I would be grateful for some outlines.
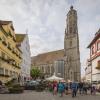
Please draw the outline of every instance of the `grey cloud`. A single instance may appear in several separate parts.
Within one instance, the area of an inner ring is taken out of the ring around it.
[[[66,23],[66,15],[68,11],[71,4],[73,4],[75,9],[77,9],[78,15],[78,26],[80,41],[80,46],[81,58],[82,66],[85,66],[85,61],[88,57],[89,53],[86,47],[94,36],[95,33],[98,29],[100,25],[99,20],[100,22],[100,5],[99,7],[100,1],[98,0],[55,0],[0,0],[0,19],[3,20],[12,20],[14,23],[15,28],[17,33],[25,33],[28,28],[29,40],[30,40],[31,52],[32,55],[36,55],[43,52],[56,50],[57,49],[62,49],[64,46],[64,31]]]

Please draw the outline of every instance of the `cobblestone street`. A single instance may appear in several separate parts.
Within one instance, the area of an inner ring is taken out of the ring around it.
[[[77,100],[100,100],[100,95],[90,96],[92,95],[77,95],[77,97],[76,98],[72,98],[70,94],[69,95],[65,95],[62,97],[59,96],[59,94],[55,96],[54,97],[51,93],[47,92],[39,92],[27,91],[23,92],[25,93],[19,94],[0,94],[0,100],[74,100],[72,99]]]

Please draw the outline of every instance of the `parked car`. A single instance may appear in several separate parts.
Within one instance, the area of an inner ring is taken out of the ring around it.
[[[28,90],[35,90],[37,86],[38,87],[39,86],[39,82],[34,80],[32,80],[26,83],[25,84],[25,89]]]

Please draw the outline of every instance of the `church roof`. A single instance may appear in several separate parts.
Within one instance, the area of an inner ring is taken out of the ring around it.
[[[63,49],[61,50],[60,50],[48,52],[41,54],[40,54],[36,56],[32,57],[32,64],[36,65],[45,64],[53,63],[55,61],[63,58],[64,56],[64,49]]]

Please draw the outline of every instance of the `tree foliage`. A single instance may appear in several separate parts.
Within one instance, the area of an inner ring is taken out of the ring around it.
[[[33,68],[33,70],[32,68],[30,73],[32,78],[36,79],[37,78],[41,75],[41,71],[37,68]]]

